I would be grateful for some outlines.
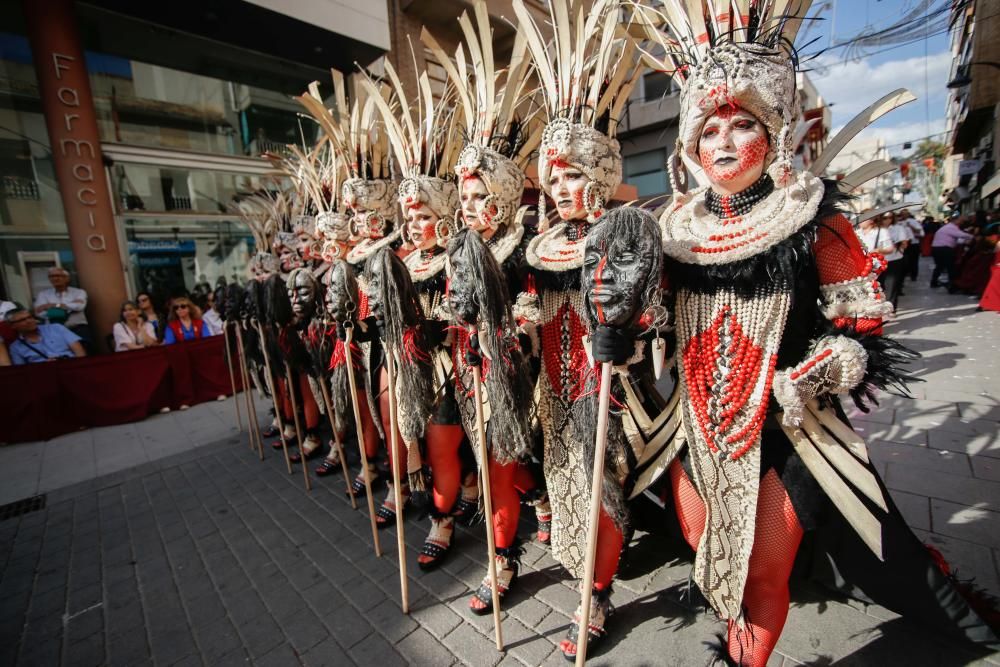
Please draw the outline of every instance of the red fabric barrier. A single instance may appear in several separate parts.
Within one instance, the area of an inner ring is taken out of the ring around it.
[[[0,368],[0,424],[4,425],[0,438],[0,442],[9,443],[47,439],[86,427],[104,426],[141,420],[165,407],[176,408],[216,399],[219,395],[232,393],[222,335],[209,338],[146,349],[78,359],[72,359],[29,365]],[[236,374],[237,389],[242,386]]]

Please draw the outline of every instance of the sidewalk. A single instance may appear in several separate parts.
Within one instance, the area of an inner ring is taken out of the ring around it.
[[[262,464],[235,431],[230,401],[153,418],[139,424],[76,434],[48,442],[0,449],[0,488],[6,497],[46,493],[46,507],[0,522],[0,664],[41,665],[405,665],[565,665],[557,646],[579,599],[573,583],[542,547],[527,543],[521,579],[504,606],[505,655],[493,648],[492,617],[472,617],[466,610],[467,598],[485,573],[484,528],[458,529],[455,549],[440,571],[422,574],[415,562],[427,525],[410,517],[406,529],[411,614],[400,614],[394,528],[380,533],[383,557],[375,559],[364,504],[352,511],[341,476],[315,481],[312,493],[303,491],[301,471],[288,476],[281,458],[269,449]],[[909,523],[926,541],[939,547],[961,574],[998,595],[1000,538],[1000,438],[998,434],[1000,378],[995,360],[1000,321],[995,313],[974,313],[974,301],[907,283],[902,312],[889,332],[924,353],[914,402],[887,397],[877,414],[854,416],[870,441],[871,452]],[[660,536],[637,532],[629,561],[615,585],[611,638],[590,665],[703,665],[724,624],[682,602],[691,556]],[[840,601],[807,585],[795,586],[787,627],[770,664],[1000,665],[1000,656],[949,642],[878,607]],[[56,461],[72,457],[58,444],[66,439],[92,462],[56,475]],[[532,511],[523,513],[521,537],[534,534]]]

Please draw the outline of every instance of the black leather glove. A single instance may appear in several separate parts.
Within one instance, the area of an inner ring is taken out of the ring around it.
[[[469,339],[469,345],[465,354],[465,359],[467,364],[472,367],[478,367],[482,365],[482,359],[479,341],[478,334],[472,334]]]
[[[443,321],[431,319],[424,319],[421,326],[424,342],[429,350],[437,347],[444,343],[447,338],[447,323]]]
[[[625,330],[606,326],[600,324],[594,331],[591,337],[592,347],[592,354],[596,362],[611,362],[615,365],[623,364],[634,352],[634,336]]]
[[[365,326],[360,326],[356,323],[352,323],[353,329],[352,342],[358,343],[365,342],[369,342],[379,337],[379,330],[377,322],[374,317],[369,317],[363,320]],[[344,329],[343,324],[338,324],[338,337]],[[346,331],[341,339],[346,341]]]

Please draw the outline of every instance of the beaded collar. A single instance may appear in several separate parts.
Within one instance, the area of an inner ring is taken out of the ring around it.
[[[404,263],[409,271],[413,282],[420,282],[428,280],[439,274],[445,266],[447,255],[443,248],[436,247],[430,250],[418,250],[411,253],[404,259]]]
[[[560,223],[534,237],[527,246],[525,254],[527,262],[536,269],[553,272],[563,272],[577,270],[582,268],[587,234],[591,226],[583,221],[574,221],[570,223]]]
[[[710,188],[706,193],[705,204],[708,211],[719,218],[728,219],[748,214],[755,205],[773,192],[774,186],[772,178],[765,172],[756,182],[741,192],[731,195],[720,195]]]
[[[683,264],[706,265],[720,265],[748,259],[785,240],[811,221],[819,210],[825,191],[824,181],[807,171],[795,173],[787,186],[779,188],[772,186],[771,192],[759,197],[746,212],[720,216],[708,208],[708,188],[704,187],[676,197],[671,205],[666,208],[659,221],[663,235],[663,250],[668,257]]]
[[[349,250],[345,260],[352,265],[361,265],[378,250],[396,241],[401,235],[402,228],[398,228],[383,238],[377,240],[365,239]]]

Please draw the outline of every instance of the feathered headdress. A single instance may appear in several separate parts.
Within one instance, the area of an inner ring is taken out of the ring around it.
[[[792,178],[793,134],[799,113],[796,91],[794,40],[811,4],[811,0],[766,0],[754,2],[747,0],[662,0],[638,7],[639,22],[653,49],[641,48],[644,62],[649,66],[672,74],[681,87],[678,140],[670,166],[674,190],[683,191],[687,188],[681,161],[685,156],[697,165],[697,148],[701,129],[707,119],[722,107],[731,106],[744,109],[756,116],[766,128],[770,137],[769,172],[779,188],[791,183]]]
[[[524,187],[524,167],[541,139],[541,127],[530,131],[530,117],[518,119],[519,110],[523,113],[525,89],[531,69],[531,61],[526,57],[527,41],[521,32],[516,33],[508,68],[496,71],[492,34],[485,0],[478,0],[473,4],[475,24],[466,11],[459,19],[465,42],[457,47],[453,63],[430,33],[424,28],[420,38],[442,64],[455,88],[460,118],[467,134],[465,146],[458,157],[455,173],[460,179],[476,176],[483,179],[489,194],[480,214],[490,219],[482,221],[491,227],[496,228],[512,221],[520,205]]]
[[[317,121],[328,139],[336,160],[344,165],[346,172],[341,191],[343,205],[351,209],[367,210],[365,229],[354,230],[359,237],[371,240],[379,240],[391,235],[396,219],[395,186],[390,169],[388,139],[384,126],[377,122],[376,102],[383,94],[381,87],[374,87],[374,95],[369,95],[369,87],[354,85],[352,103],[348,106],[344,76],[333,69],[334,107],[328,110],[322,103],[315,83],[310,86],[309,92],[296,98]]]
[[[271,251],[276,235],[288,216],[289,202],[283,192],[269,192],[265,191],[244,197],[235,202],[232,206],[250,230],[255,244],[256,251],[248,266],[250,277],[260,280],[265,279],[279,270],[277,258]]]
[[[620,3],[616,0],[597,0],[588,8],[587,3],[556,0],[549,2],[553,39],[548,46],[538,26],[521,0],[514,0],[513,4],[520,32],[524,34],[542,89],[548,121],[542,136],[538,162],[540,186],[548,193],[548,175],[553,165],[566,163],[579,169],[591,179],[584,191],[584,205],[592,222],[600,216],[622,179],[622,161],[619,143],[614,138],[617,122],[641,70],[635,57],[635,43],[618,33]]]
[[[448,85],[436,101],[427,71],[421,71],[417,76],[416,95],[412,102],[408,101],[401,81],[391,63],[385,61],[385,74],[391,86],[391,94],[387,99],[379,94],[376,82],[369,78],[361,79],[382,118],[394,156],[403,174],[398,191],[398,201],[403,208],[425,204],[446,224],[450,223],[459,205],[457,189],[450,177],[461,145],[458,118],[452,107],[454,90]]]

